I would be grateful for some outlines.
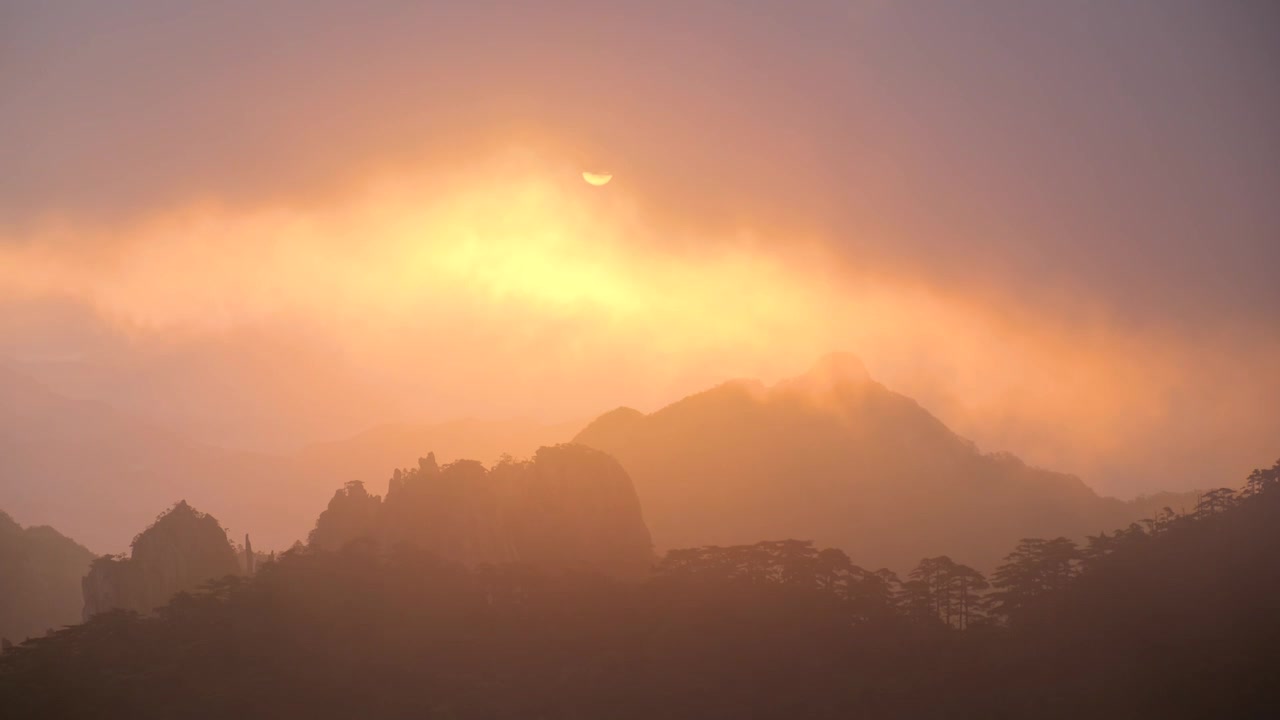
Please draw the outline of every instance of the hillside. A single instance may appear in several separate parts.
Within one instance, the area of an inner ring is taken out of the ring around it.
[[[1280,463],[1251,475],[1242,491],[1216,490],[1187,515],[1163,515],[1078,546],[1064,538],[1023,540],[992,577],[988,593],[982,576],[951,565],[946,556],[926,559],[906,578],[853,566],[839,551],[798,540],[672,551],[645,582],[620,582],[584,574],[537,574],[511,564],[468,568],[408,546],[382,553],[371,543],[351,543],[338,552],[301,547],[266,563],[254,577],[174,600],[154,616],[112,613],[0,653],[0,703],[13,717],[470,718],[876,718],[883,719],[1005,718],[1126,720],[1134,718],[1271,718],[1279,698],[1274,678],[1280,635],[1273,599],[1280,588],[1280,468]],[[971,621],[956,621],[959,606]]]
[[[837,546],[867,565],[905,568],[925,557],[947,552],[963,561],[988,570],[1021,537],[1044,535],[1079,537],[1122,525],[1153,512],[1153,501],[1127,502],[1099,496],[1076,477],[1027,466],[1011,454],[984,454],[915,402],[876,383],[855,357],[837,354],[824,359],[805,375],[767,387],[756,381],[733,381],[684,399],[648,415],[624,407],[606,414],[581,431],[574,441],[613,454],[633,477],[658,548],[741,544],[765,538],[807,537],[822,545]],[[1180,498],[1161,497],[1160,501],[1177,503]]]
[[[625,408],[603,415],[578,434],[576,442],[614,454],[634,481],[656,545],[663,548],[802,536],[845,549],[866,564],[900,567],[953,546],[967,563],[988,568],[1006,545],[1024,535],[1063,534],[1075,537],[1125,523],[1168,504],[1176,508],[1194,501],[1175,494],[1134,504],[1099,497],[1077,478],[1028,467],[1009,455],[983,455],[914,402],[873,382],[855,359],[836,356],[804,376],[769,388],[752,381],[732,381],[647,415]],[[433,447],[443,459],[474,457],[492,462],[502,451],[525,457],[538,447],[569,439],[568,427],[524,421],[386,425],[343,440],[309,446],[287,456],[235,451],[202,444],[102,404],[61,397],[33,380],[0,366],[0,479],[0,505],[24,518],[70,530],[96,550],[118,553],[152,517],[149,510],[185,496],[217,516],[236,533],[250,532],[263,549],[282,549],[305,536],[333,488],[352,481],[385,483],[388,469]]]

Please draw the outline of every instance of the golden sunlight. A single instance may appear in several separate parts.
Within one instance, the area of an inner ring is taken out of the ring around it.
[[[0,718],[294,717],[609,718],[954,717],[1280,717],[1280,614],[1280,341],[1279,84],[1280,2],[970,3],[559,2],[351,3],[204,3],[197,13],[158,2],[0,3]]]
[[[561,327],[575,335],[574,345],[645,346],[673,356],[729,347],[763,352],[782,338],[802,342],[788,362],[799,362],[826,345],[827,322],[793,323],[794,317],[822,318],[829,294],[805,271],[737,242],[689,243],[704,249],[674,253],[658,240],[624,196],[590,199],[544,170],[514,171],[502,164],[500,173],[479,172],[446,178],[402,176],[376,182],[348,201],[324,208],[272,208],[249,210],[194,206],[156,215],[122,232],[124,250],[104,268],[101,261],[48,250],[58,242],[10,245],[0,266],[8,291],[47,296],[75,287],[102,314],[134,326],[224,329],[245,323],[289,319],[327,326],[351,347],[371,348],[371,337],[407,324],[430,327],[445,315],[498,326],[518,316]],[[602,184],[611,176],[587,174],[589,183]]]
[[[404,383],[422,374],[424,357],[481,378],[508,403],[532,391],[513,377],[498,384],[499,358],[520,356],[526,377],[573,376],[576,389],[561,388],[561,398],[623,392],[632,377],[660,378],[653,385],[727,376],[781,377],[833,348],[856,349],[877,378],[922,400],[953,427],[990,442],[1018,441],[1029,458],[1049,463],[1133,439],[1122,428],[1123,408],[1163,408],[1183,378],[1174,360],[1189,351],[1159,337],[1117,337],[1106,325],[1062,326],[993,309],[977,299],[924,287],[909,277],[863,275],[822,248],[821,238],[788,237],[788,247],[752,235],[676,237],[646,221],[628,193],[586,194],[552,167],[502,160],[446,176],[403,175],[385,178],[330,206],[245,209],[192,204],[114,231],[65,227],[24,243],[0,243],[0,302],[76,296],[119,327],[144,332],[218,333],[275,324],[306,328],[342,350],[346,359]],[[1029,429],[1048,417],[1074,429],[1047,440]],[[106,255],[76,252],[81,236],[115,249]],[[450,343],[448,355],[432,350],[442,337]],[[1049,367],[1057,382],[1035,382]]]

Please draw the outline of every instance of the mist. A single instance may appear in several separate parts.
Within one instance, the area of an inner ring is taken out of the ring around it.
[[[1195,487],[1202,477],[1262,462],[1278,427],[1269,401],[1280,398],[1280,340],[1240,317],[1209,328],[1133,327],[1094,297],[1027,298],[997,285],[980,290],[927,282],[910,272],[850,261],[831,237],[802,229],[741,230],[723,235],[650,221],[624,175],[605,189],[584,185],[564,161],[524,149],[478,163],[467,173],[385,176],[341,202],[250,210],[211,202],[162,210],[126,226],[52,224],[0,246],[5,354],[33,375],[72,395],[120,402],[143,415],[155,413],[208,443],[276,450],[342,437],[386,421],[529,417],[551,422],[590,417],[619,404],[651,409],[730,377],[780,380],[832,349],[856,352],[879,380],[919,401],[986,449],[1012,451],[1037,464],[1075,472],[1103,491],[1122,495]]]
[[[178,9],[163,3],[12,3],[3,8],[0,149],[8,160],[0,204],[0,354],[61,392],[118,403],[216,444],[274,450],[340,437],[392,420],[531,416],[555,421],[593,416],[618,404],[653,409],[728,377],[786,378],[833,349],[858,353],[880,380],[920,401],[979,444],[1077,473],[1111,493],[1194,487],[1205,474],[1241,471],[1266,460],[1276,428],[1279,295],[1267,269],[1279,262],[1275,203],[1280,101],[1266,69],[1275,66],[1274,14],[1267,4],[1242,3],[1216,13],[1193,2],[1027,9],[998,2],[988,13],[904,3],[800,3],[785,13],[764,3],[626,4],[561,2],[535,9],[499,1],[458,7],[375,4],[357,16],[337,3],[280,4],[262,13],[237,3]],[[616,182],[596,190],[575,180],[583,168],[610,169]]]
[[[1280,555],[1280,83],[1280,5],[1262,0],[949,0],[586,0],[434,2],[0,0],[0,704],[7,718],[886,718],[1275,717]]]

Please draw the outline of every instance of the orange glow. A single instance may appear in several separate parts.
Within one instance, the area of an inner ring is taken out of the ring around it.
[[[48,251],[49,243],[34,243],[5,257],[5,287],[30,294],[69,291],[87,297],[102,313],[141,327],[220,327],[271,318],[323,321],[352,334],[361,328],[392,327],[445,313],[479,316],[515,311],[592,323],[593,331],[661,346],[667,352],[770,342],[777,333],[794,333],[796,315],[816,317],[825,300],[818,290],[774,259],[735,246],[679,257],[653,251],[645,229],[625,202],[602,205],[546,175],[532,174],[497,180],[485,172],[465,183],[441,184],[418,178],[401,178],[374,186],[344,205],[311,212],[280,209],[238,214],[197,206],[153,217],[129,232],[123,251],[107,266]]]
[[[920,285],[909,278],[864,274],[826,252],[821,238],[795,237],[763,243],[745,231],[731,237],[672,238],[646,221],[626,192],[596,193],[556,167],[500,160],[448,177],[390,176],[331,206],[240,211],[198,204],[161,213],[97,241],[110,252],[72,252],[75,240],[96,230],[51,230],[0,249],[0,301],[71,296],[130,332],[214,333],[276,324],[312,329],[337,346],[358,368],[431,398],[430,379],[450,377],[476,406],[431,406],[436,415],[537,413],[554,420],[588,416],[622,403],[650,409],[730,377],[749,376],[770,381],[794,374],[831,349],[851,350],[862,356],[875,378],[925,404],[954,428],[993,449],[1013,449],[1034,462],[1089,474],[1092,458],[1164,441],[1161,422],[1196,381],[1188,369],[1224,367],[1227,361],[1179,338],[1116,332],[1079,302],[1070,322],[1008,310],[1014,306]],[[1223,417],[1246,418],[1253,412],[1247,392],[1217,400]],[[1258,364],[1280,356],[1269,346],[1252,354]]]

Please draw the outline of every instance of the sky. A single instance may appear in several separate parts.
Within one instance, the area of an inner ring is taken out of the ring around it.
[[[1264,0],[728,2],[364,2],[0,2],[0,357],[69,394],[107,400],[214,443],[277,447],[350,434],[384,421],[461,417],[587,418],[623,403],[646,411],[733,376],[782,379],[832,350],[856,352],[880,381],[914,398],[986,450],[1008,450],[1119,495],[1235,482],[1249,468],[1275,460],[1280,429],[1280,132],[1280,8]],[[613,172],[606,187],[583,184],[581,171]]]

